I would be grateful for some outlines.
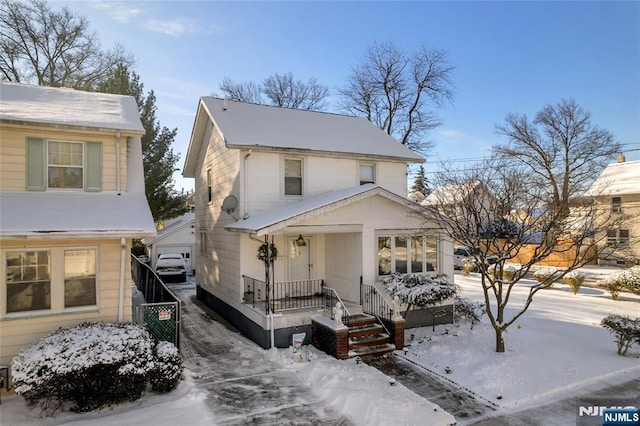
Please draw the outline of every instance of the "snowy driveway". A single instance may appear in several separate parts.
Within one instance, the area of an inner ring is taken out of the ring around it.
[[[198,387],[206,389],[208,393],[206,403],[213,413],[216,425],[244,425],[248,424],[275,425],[351,425],[352,423],[312,395],[311,391],[292,370],[282,369],[278,363],[266,359],[263,350],[230,328],[226,328],[222,319],[195,299],[195,292],[192,284],[176,284],[169,287],[182,301],[182,327],[181,350],[187,367],[194,375],[193,379]]]

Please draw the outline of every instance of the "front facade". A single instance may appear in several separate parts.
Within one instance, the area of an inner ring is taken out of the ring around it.
[[[452,273],[451,250],[451,242],[426,224],[418,205],[407,199],[406,165],[424,160],[362,118],[233,102],[212,98],[201,98],[183,173],[195,179],[197,274],[198,296],[262,346],[289,347],[292,333],[310,330],[310,319],[319,309],[299,310],[289,302],[295,299],[310,300],[327,289],[337,294],[347,308],[357,312],[361,303],[361,284],[380,286],[381,281],[393,272]],[[268,277],[259,253],[266,247],[275,247],[277,251]],[[264,295],[268,281],[270,301]]]
[[[602,236],[597,240],[602,241],[601,245],[608,245],[607,250],[599,250],[607,255],[600,259],[598,263],[606,265],[629,266],[640,264],[640,161],[625,161],[624,156],[620,155],[617,163],[609,164],[588,190],[587,195],[595,197],[603,210],[609,212],[610,222],[614,224],[606,230],[606,236]]]
[[[141,136],[144,132],[134,98],[12,83],[1,83],[0,124],[0,364],[7,366],[18,352],[59,327],[73,326],[85,321],[131,321],[130,247],[132,239],[155,235],[155,228],[145,196],[142,169]]]

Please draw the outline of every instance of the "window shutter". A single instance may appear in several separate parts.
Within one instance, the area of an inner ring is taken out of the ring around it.
[[[86,183],[85,184],[85,190],[89,192],[98,192],[102,190],[102,143],[96,142],[87,142],[86,145],[85,168]]]
[[[45,162],[45,143],[44,139],[38,138],[27,138],[26,145],[26,189],[29,191],[44,191],[46,187]]]

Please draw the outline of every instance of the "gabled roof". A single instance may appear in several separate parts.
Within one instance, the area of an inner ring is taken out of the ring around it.
[[[241,220],[226,226],[226,230],[253,233],[259,236],[274,232],[302,221],[376,195],[381,196],[415,211],[421,211],[419,205],[405,198],[399,196],[373,184],[367,184],[356,187],[325,193],[296,202],[279,206],[254,215],[247,219]]]
[[[430,205],[452,205],[459,204],[465,201],[465,199],[477,189],[483,188],[478,180],[464,184],[448,185],[439,187],[433,190],[420,204],[427,206]]]
[[[185,177],[194,177],[196,163],[207,118],[213,122],[222,134],[228,148],[283,151],[303,154],[318,153],[325,155],[332,155],[376,158],[415,163],[423,163],[424,159],[364,118],[330,113],[286,108],[231,101],[210,97],[202,97],[200,100],[183,172]]]
[[[89,92],[65,88],[57,88],[16,83],[0,82],[0,121],[74,127],[121,131],[140,135],[144,132],[135,98],[129,96]]]
[[[161,229],[155,237],[149,238],[142,240],[143,245],[151,245],[164,238],[173,234],[178,231],[187,227],[195,223],[195,213],[185,213],[185,214],[175,219],[168,224],[165,228]]]
[[[634,161],[609,164],[586,192],[585,195],[590,196],[611,195],[627,195],[640,194],[640,160]]]

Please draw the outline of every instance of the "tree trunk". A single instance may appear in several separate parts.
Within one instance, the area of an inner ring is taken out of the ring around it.
[[[499,328],[495,328],[496,338],[496,352],[501,353],[505,352],[505,346],[503,334],[503,330]]]

